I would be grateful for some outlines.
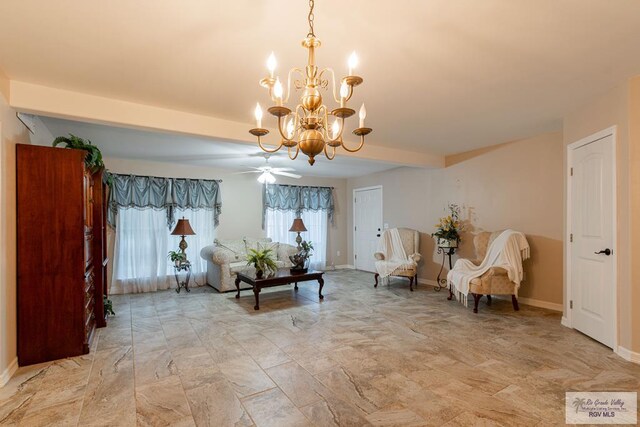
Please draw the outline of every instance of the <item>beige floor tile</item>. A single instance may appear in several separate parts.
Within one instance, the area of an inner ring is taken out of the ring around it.
[[[159,332],[133,332],[133,343],[135,350],[136,355],[138,355],[155,351],[167,349],[167,342],[161,329]]]
[[[276,387],[274,383],[254,361],[249,356],[242,357],[218,364],[219,369],[232,385],[238,396],[243,397],[258,393],[265,390]]]
[[[136,386],[144,385],[169,376],[173,376],[178,374],[178,369],[173,359],[172,354],[168,349],[164,349],[140,354],[136,353],[134,359],[134,366]]]
[[[132,341],[131,328],[127,327],[111,328],[107,327],[99,330],[99,338],[97,346],[97,351],[114,348],[132,346]]]
[[[83,400],[81,396],[73,400],[61,401],[57,403],[47,406],[35,408],[27,412],[20,422],[21,426],[29,427],[46,426],[74,426],[78,425]]]
[[[312,426],[311,422],[306,418],[286,396],[281,390],[276,388],[242,399],[243,404],[253,419],[257,427],[297,427]]]
[[[134,388],[133,356],[131,347],[121,347],[119,348],[111,348],[96,352],[84,399],[79,424],[84,425],[135,425],[136,414]]]
[[[136,393],[135,398],[136,402],[137,426],[195,426],[194,420],[191,414],[191,410],[187,401],[185,393],[181,385],[179,378],[175,376],[170,376],[140,387],[136,387]]]
[[[225,427],[229,426],[238,427],[247,427],[253,425],[253,422],[241,404],[230,383],[221,374],[217,380],[197,387],[186,390],[187,399],[191,408],[192,414],[197,426]]]
[[[366,418],[366,414],[361,411],[354,406],[341,399],[331,395],[328,395],[322,400],[300,408],[301,412],[315,425],[324,427],[328,426],[339,427],[356,427],[371,425]]]
[[[405,408],[398,404],[395,404],[368,415],[366,418],[373,426],[398,427],[415,427],[427,425],[425,420],[417,414],[409,409]]]
[[[295,362],[290,362],[267,369],[266,372],[271,378],[296,406],[301,407],[322,400],[322,396],[329,393],[321,383]]]
[[[364,412],[368,414],[375,412],[385,406],[392,403],[381,391],[344,368],[338,368],[324,372],[315,377],[327,388],[333,392],[339,397],[347,400],[352,404]]]

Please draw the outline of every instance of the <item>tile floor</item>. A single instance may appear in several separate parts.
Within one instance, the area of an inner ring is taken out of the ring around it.
[[[543,426],[564,424],[564,391],[639,390],[640,366],[626,362],[603,346],[574,331],[560,326],[560,314],[522,305],[521,312],[513,313],[510,301],[495,300],[491,308],[481,303],[480,314],[446,299],[446,294],[423,285],[411,294],[405,281],[398,279],[374,289],[371,274],[344,270],[325,274],[324,301],[319,303],[316,283],[303,283],[296,294],[290,286],[267,289],[261,295],[261,311],[253,311],[253,293],[244,290],[241,300],[205,287],[177,295],[174,291],[113,297],[116,314],[108,328],[99,330],[90,355],[20,369],[13,379],[0,391],[0,425],[210,426],[379,426],[476,425]]]

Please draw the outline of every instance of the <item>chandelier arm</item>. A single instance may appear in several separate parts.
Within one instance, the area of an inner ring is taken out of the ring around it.
[[[288,142],[292,140],[286,136],[282,129],[283,122],[284,122],[280,116],[278,118],[278,129],[280,134],[283,139],[284,140],[280,142],[286,141]],[[290,113],[286,116],[288,117],[291,113]],[[295,130],[294,133],[295,135]]]
[[[291,94],[291,79],[292,75],[295,71],[300,73],[303,78],[304,74],[302,69],[295,67],[290,69],[288,73],[287,86],[287,92],[286,97],[283,102],[286,103],[288,102]]]
[[[297,126],[296,128],[299,136],[299,132],[303,129],[302,123],[302,119],[304,116],[304,109],[302,105],[300,104],[299,103],[295,110],[296,114],[296,120]]]
[[[329,131],[328,112],[326,106],[324,109],[324,121],[325,125],[324,129],[325,139],[329,140],[330,142],[333,141],[332,138],[329,137]],[[325,150],[326,148],[326,143],[325,145]]]
[[[318,117],[319,115],[321,129],[322,129],[325,136],[329,135],[328,134],[327,109],[325,105],[321,105],[318,110]],[[324,120],[322,120],[323,115],[324,116]]]
[[[341,140],[344,128],[344,118],[339,118],[335,119],[341,121],[340,130],[338,134],[335,138],[330,138],[329,136],[328,115],[326,108],[325,111],[325,122],[327,126],[326,131],[326,136],[329,141],[330,142],[334,142],[338,141],[342,142],[342,140]]]
[[[352,97],[354,92],[354,89],[352,85],[348,85],[349,91],[348,97],[346,97],[344,101],[345,105]]]
[[[293,139],[299,132],[299,131],[301,128],[299,121],[298,108],[297,110],[297,106],[294,113],[294,130],[293,134],[291,138],[293,141]]]
[[[324,149],[324,153],[326,157],[328,160],[332,160],[335,158],[336,152],[336,147],[331,147],[332,149],[332,155],[330,156],[328,152],[328,145],[325,144]]]
[[[342,137],[345,127],[345,120],[343,116],[340,120],[341,124],[340,125],[340,131],[336,139],[340,140],[342,144]]]
[[[299,146],[300,145],[296,144],[296,152],[294,156],[292,158],[291,153],[291,148],[293,147],[288,147],[288,155],[291,160],[295,160],[297,157],[299,153]]]
[[[268,153],[274,153],[278,151],[283,145],[283,141],[281,140],[277,148],[276,148],[272,150],[266,148],[262,145],[261,138],[259,135],[257,138],[259,147],[264,151]]]
[[[334,100],[336,103],[340,103],[340,100],[338,96],[336,96],[335,71],[332,68],[328,67],[322,70],[319,75],[320,80],[325,72],[327,72],[331,73],[332,93]]]
[[[344,143],[343,141],[342,146],[347,152],[353,153],[358,151],[363,147],[364,143],[365,136],[363,135],[361,135],[361,140],[359,146],[355,149],[349,149]]]

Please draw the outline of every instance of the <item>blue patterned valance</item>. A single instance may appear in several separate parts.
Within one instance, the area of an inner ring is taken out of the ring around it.
[[[298,216],[305,210],[326,210],[330,221],[334,224],[334,208],[333,187],[327,187],[297,186],[291,185],[264,184],[263,189],[263,228],[267,209],[295,211]]]
[[[221,212],[220,181],[214,180],[171,178],[116,174],[106,172],[105,179],[110,185],[108,199],[108,213],[107,217],[109,224],[115,227],[118,208],[128,208],[166,210],[168,228],[175,223],[174,212],[176,208],[185,209],[205,209],[214,210],[215,227],[219,224],[219,216]]]

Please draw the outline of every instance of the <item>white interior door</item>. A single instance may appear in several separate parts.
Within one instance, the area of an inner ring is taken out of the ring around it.
[[[571,265],[570,269],[571,285],[570,303],[572,327],[610,347],[615,345],[615,322],[616,268],[614,248],[615,225],[615,164],[614,160],[615,146],[614,136],[610,134],[571,149],[572,176],[570,184],[571,188],[570,225]]]
[[[374,187],[354,190],[354,263],[356,269],[372,272],[375,272],[375,261],[374,254],[377,248],[377,243],[382,230],[383,223],[382,213],[383,209],[382,192],[382,187]]]

